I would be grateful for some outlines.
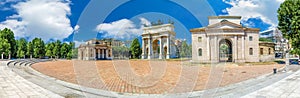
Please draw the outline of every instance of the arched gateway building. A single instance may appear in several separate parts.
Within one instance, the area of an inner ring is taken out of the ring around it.
[[[209,17],[209,25],[206,27],[191,29],[190,31],[192,34],[192,60],[195,62],[220,62],[224,61],[233,62],[258,62],[260,61],[259,56],[259,33],[260,29],[254,28],[250,28],[244,27],[240,24],[241,20],[241,16],[211,16],[213,17]]]
[[[143,30],[142,37],[142,59],[168,59],[173,58],[177,56],[176,54],[177,50],[175,43],[175,37],[176,33],[174,31],[174,25],[170,23],[171,24],[163,24],[147,27],[146,26]]]

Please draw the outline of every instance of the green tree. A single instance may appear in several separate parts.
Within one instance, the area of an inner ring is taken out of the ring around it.
[[[137,38],[135,38],[131,44],[130,50],[131,52],[132,58],[136,59],[139,58],[142,52],[140,45],[140,44]]]
[[[187,41],[183,41],[182,44],[180,54],[181,57],[186,57],[191,56],[191,50],[190,45],[187,44]]]
[[[52,52],[56,59],[58,59],[60,55],[61,41],[59,40],[57,40],[54,45],[53,51]]]
[[[46,46],[46,50],[45,51],[47,52],[44,54],[52,59],[53,55],[54,56],[52,52],[52,50],[54,47],[54,43],[52,41],[50,44],[49,42]]]
[[[229,55],[229,46],[225,44],[221,44],[220,47],[220,53],[222,54],[221,57],[225,57],[228,53]]]
[[[60,55],[62,58],[66,58],[69,50],[69,45],[67,43],[63,43],[61,46],[60,51]]]
[[[28,42],[27,46],[26,47],[26,55],[30,57],[31,59],[33,55],[33,46],[32,42]]]
[[[12,57],[16,57],[16,51],[17,53],[16,45],[16,41],[14,35],[14,34],[10,29],[6,28],[4,29],[0,32],[0,37],[7,40],[10,45],[10,52],[12,53],[10,53]]]
[[[75,43],[71,42],[70,42],[68,46],[67,57],[67,59],[72,59],[74,52],[75,51],[73,51],[75,47]]]
[[[35,40],[34,38],[32,42],[33,44],[33,54],[35,58],[42,58],[44,56],[45,52],[45,45],[42,39],[40,38],[35,38]]]
[[[72,58],[74,58],[78,57],[78,48],[74,48],[72,52]]]
[[[259,41],[266,42],[273,42],[272,39],[264,38],[259,38]]]
[[[1,38],[0,36],[0,49],[1,59],[4,59],[3,55],[4,56],[8,56],[11,52],[10,45],[7,39]]]
[[[300,9],[300,0],[285,0],[280,6],[280,7],[277,12],[278,12],[278,18],[279,24],[278,22],[278,27],[282,32],[284,37],[288,39],[291,44],[293,49],[300,49]],[[300,55],[300,51],[296,50],[292,53]]]
[[[113,54],[112,52],[113,56],[113,57],[118,58],[124,58],[129,57],[129,50],[131,50],[127,47],[123,46],[113,46],[112,49]]]
[[[27,42],[25,38],[20,38],[22,39],[17,40],[17,57],[20,58],[24,57],[25,59],[26,51]]]

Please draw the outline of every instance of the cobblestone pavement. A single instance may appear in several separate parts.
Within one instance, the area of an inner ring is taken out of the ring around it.
[[[38,73],[29,66],[18,66],[25,63],[21,63],[9,64],[12,65],[17,65],[9,68],[4,64],[7,62],[1,62],[0,71],[0,98],[13,97],[13,98],[18,97],[36,97],[40,98],[51,97],[57,98],[61,96],[68,97],[77,98],[86,97],[90,98],[107,97],[117,97],[128,98],[134,97],[161,98],[168,97],[166,98],[183,97],[193,97],[198,98],[200,97],[205,98],[209,95],[208,97],[226,98],[235,98],[244,96],[245,98],[252,97],[287,97],[285,96],[292,97],[297,97],[299,92],[299,87],[300,85],[296,83],[299,82],[300,72],[298,72],[299,66],[290,66],[290,72],[280,72],[274,75],[270,74],[262,76],[239,83],[234,84],[223,87],[208,90],[191,92],[186,93],[168,94],[132,94],[112,92],[109,90],[112,88],[107,88],[102,90],[84,87],[73,84],[67,83]],[[94,84],[94,80],[99,80],[96,78],[94,79],[89,79],[92,81],[83,81],[86,79],[79,79],[80,84]],[[292,89],[289,91],[285,89],[281,91],[279,90],[271,90],[277,87],[285,88],[286,87]],[[282,79],[286,80],[287,85],[279,86],[283,84],[278,82],[284,81]],[[275,91],[279,91],[280,96],[277,95],[269,96],[273,93],[279,93]],[[77,72],[87,72],[85,71],[81,71],[82,67],[78,67]],[[186,69],[188,73],[192,69]],[[270,88],[269,85],[276,85]],[[94,74],[89,74],[89,76],[94,76]],[[119,81],[112,81],[114,85],[114,83]],[[189,73],[188,76],[192,76]],[[271,93],[265,93],[270,91]],[[17,96],[11,96],[15,94]],[[267,88],[270,89],[263,90]],[[267,96],[266,94],[271,94]],[[187,81],[183,81],[184,83]],[[178,88],[179,90],[182,88]]]
[[[242,97],[246,98],[255,98],[253,97],[260,98],[299,98],[300,96],[300,71],[297,71],[291,75],[275,83],[266,87],[256,91],[245,96]],[[293,71],[289,71],[290,73]]]
[[[10,70],[6,65],[7,61],[0,61],[0,98],[62,98],[62,97],[47,90],[39,86],[28,81],[22,77],[13,72],[11,68]]]

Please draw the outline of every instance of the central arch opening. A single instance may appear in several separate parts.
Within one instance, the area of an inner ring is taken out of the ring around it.
[[[219,44],[219,58],[220,62],[232,62],[233,61],[232,58],[232,45],[231,41],[230,41],[227,39],[222,39]]]
[[[154,40],[152,45],[153,49],[153,58],[159,58],[159,53],[160,51],[159,50],[160,46],[159,48],[160,44],[159,40]]]

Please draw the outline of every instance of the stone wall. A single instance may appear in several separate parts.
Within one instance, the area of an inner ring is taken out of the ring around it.
[[[260,54],[259,59],[259,61],[262,62],[266,62],[273,61],[275,60],[275,56],[274,47],[275,46],[274,43],[262,42],[258,43],[260,44],[259,47],[259,56]]]

